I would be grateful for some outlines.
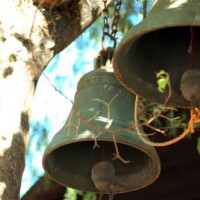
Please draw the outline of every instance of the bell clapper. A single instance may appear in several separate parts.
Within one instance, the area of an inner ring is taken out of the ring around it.
[[[200,100],[200,94],[199,96],[200,90],[200,86],[199,82],[200,78],[200,70],[198,69],[196,69],[195,59],[196,53],[196,28],[195,26],[191,26],[191,39],[190,44],[188,49],[188,53],[191,54],[191,69],[188,70],[183,73],[181,80],[181,87],[180,87],[183,97],[187,100],[191,102],[191,108],[194,114],[195,112],[196,114],[196,108],[198,108],[198,103]]]
[[[198,107],[198,102],[200,102],[200,69],[194,68],[193,68],[184,72],[182,76],[181,81],[180,87],[183,97],[187,100],[191,102],[191,107],[194,112],[195,112],[195,108]]]
[[[102,199],[104,193],[108,193],[109,195],[109,200],[111,200],[113,199],[113,195],[110,186],[115,184],[115,171],[114,167],[112,163],[108,161],[100,161],[93,166],[91,174],[91,178],[93,181],[95,186],[99,191],[100,192],[99,199],[100,200]]]

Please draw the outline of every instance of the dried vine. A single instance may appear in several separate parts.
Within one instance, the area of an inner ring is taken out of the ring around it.
[[[115,149],[113,160],[118,159],[122,161],[124,163],[129,163],[130,161],[123,159],[120,154],[117,143],[115,133],[118,132],[127,132],[131,133],[136,134],[135,125],[133,121],[131,122],[130,123],[130,127],[124,128],[114,129],[110,129],[111,114],[111,110],[110,107],[113,101],[118,97],[119,93],[118,93],[114,95],[108,103],[101,99],[97,98],[94,98],[90,100],[100,102],[106,106],[107,108],[107,122],[105,126],[105,128],[97,126],[92,125],[90,122],[98,117],[98,116],[100,112],[99,110],[96,111],[93,116],[88,119],[85,119],[81,114],[79,110],[74,103],[73,107],[70,116],[69,116],[67,124],[66,123],[65,128],[68,128],[68,137],[70,134],[70,126],[71,126],[75,127],[76,131],[75,130],[75,135],[77,135],[79,130],[80,122],[82,122],[88,126],[91,130],[94,137],[94,147],[92,148],[100,148],[97,141],[98,137],[96,134],[96,131],[106,132],[111,134],[112,136]],[[156,133],[144,134],[139,131],[136,133],[140,135],[140,137],[151,136],[155,134]],[[77,124],[72,123],[72,117],[75,113],[76,114],[78,118]]]

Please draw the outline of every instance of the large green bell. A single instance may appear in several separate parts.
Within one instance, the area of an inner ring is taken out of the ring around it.
[[[194,30],[194,35],[193,42],[195,46],[196,56],[195,62],[196,68],[200,68],[200,0],[155,0],[155,1],[149,14],[142,22],[128,31],[119,45],[114,55],[113,62],[114,71],[117,78],[124,86],[132,92],[152,101],[160,103],[164,103],[168,94],[168,89],[163,93],[158,92],[157,87],[156,75],[155,72],[159,72],[162,69],[170,74],[170,78],[172,90],[172,94],[168,104],[177,107],[190,107],[190,102],[184,99],[181,93],[180,85],[182,74],[187,70],[191,68],[191,26]]]
[[[115,169],[116,183],[111,189],[112,193],[121,193],[139,189],[151,184],[159,176],[160,170],[160,160],[154,148],[145,144],[141,141],[136,133],[129,132],[125,129],[132,126],[130,122],[133,122],[134,102],[134,96],[121,85],[115,77],[113,71],[109,69],[100,69],[89,72],[80,79],[75,97],[74,105],[67,121],[63,127],[54,137],[46,149],[44,154],[43,163],[44,169],[51,178],[63,185],[83,191],[99,192],[95,186],[91,179],[91,171],[93,166],[98,162],[102,160],[110,161],[113,165]],[[120,156],[130,163],[123,163],[120,159],[113,160],[116,149],[116,144],[118,148]],[[100,148],[96,147],[98,143]]]

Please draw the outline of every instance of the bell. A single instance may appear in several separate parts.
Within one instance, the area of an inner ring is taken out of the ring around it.
[[[140,23],[127,32],[116,50],[113,60],[113,66],[116,77],[121,83],[124,86],[130,91],[153,102],[165,103],[167,97],[169,92],[166,88],[163,94],[158,91],[157,86],[156,76],[155,72],[159,72],[160,70],[164,70],[170,74],[170,79],[172,95],[167,104],[176,107],[189,108],[191,103],[184,98],[181,93],[180,86],[181,78],[184,72],[193,67],[191,63],[195,63],[196,68],[200,68],[200,0],[155,0],[148,16]],[[195,54],[197,55],[195,60]]]
[[[83,76],[79,81],[73,107],[66,123],[58,133],[54,137],[46,149],[43,158],[43,166],[45,170],[50,177],[62,185],[84,191],[99,193],[100,191],[96,188],[92,179],[96,178],[94,174],[91,175],[93,167],[99,162],[104,160],[115,168],[111,170],[115,175],[115,182],[111,181],[113,184],[110,189],[112,193],[121,193],[136,190],[144,187],[156,180],[160,173],[160,161],[156,151],[153,147],[144,144],[136,133],[128,129],[131,125],[133,121],[134,103],[134,96],[121,85],[114,75],[113,70],[101,67],[94,70]],[[118,152],[121,159],[114,159]]]

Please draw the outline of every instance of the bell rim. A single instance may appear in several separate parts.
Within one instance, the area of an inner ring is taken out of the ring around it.
[[[156,167],[156,172],[152,180],[145,184],[141,185],[141,187],[137,187],[133,189],[128,190],[119,192],[115,192],[112,194],[120,194],[134,191],[139,190],[148,186],[149,185],[150,185],[157,180],[161,172],[161,163],[158,155],[156,149],[155,151],[155,155],[151,153],[147,150],[145,149],[141,150],[141,149],[136,146],[132,146],[128,143],[122,141],[118,141],[117,143],[133,147],[141,151],[149,156]],[[47,152],[44,153],[42,161],[42,165],[44,169],[46,174],[51,177],[51,179],[63,186],[68,187],[70,187],[70,185],[66,185],[57,180],[52,176],[50,174],[47,170],[45,166],[45,163],[46,159],[50,153],[51,153],[55,150],[63,146],[75,143],[82,142],[89,142],[93,141],[94,143],[94,139],[90,138],[92,139],[85,139],[73,140],[69,142],[65,142],[59,145],[54,146],[54,148],[53,148]],[[109,142],[113,142],[113,140],[105,139],[97,139],[97,141]],[[100,192],[95,192],[91,190],[83,190],[81,191],[95,193],[100,194]],[[73,189],[75,189],[80,190],[80,189],[73,187]],[[109,193],[105,193],[103,194],[107,194]],[[138,146],[139,147],[139,144]]]

